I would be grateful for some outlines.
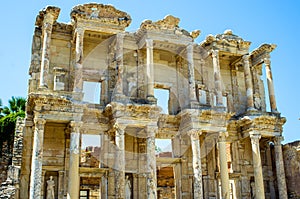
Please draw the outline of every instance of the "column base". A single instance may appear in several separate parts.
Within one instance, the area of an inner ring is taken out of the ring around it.
[[[129,100],[128,97],[123,94],[115,94],[112,99],[112,101],[113,101],[125,104],[126,102],[127,104]]]
[[[192,100],[194,101],[190,101],[190,108],[193,109],[199,109],[200,107],[200,103],[196,100]]]
[[[157,104],[157,99],[153,96],[147,96],[146,100],[148,104]]]
[[[39,89],[39,91],[48,90],[48,86],[46,85],[39,85],[38,91]]]
[[[218,106],[213,107],[213,111],[214,110],[218,112],[226,112],[226,107],[225,107],[222,105],[216,105]]]

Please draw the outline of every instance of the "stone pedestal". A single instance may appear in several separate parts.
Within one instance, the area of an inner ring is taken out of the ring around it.
[[[285,173],[284,168],[284,164],[283,159],[281,142],[283,139],[283,137],[279,136],[277,137],[275,137],[274,142],[275,148],[275,152],[276,168],[277,180],[279,196],[280,199],[287,199],[287,191]]]
[[[80,128],[82,124],[81,122],[76,122],[72,121],[70,124],[71,128],[70,141],[70,152],[69,171],[69,175],[67,197],[69,199],[79,198],[79,188],[80,184],[79,169],[80,148]]]
[[[218,142],[219,148],[219,153],[220,167],[221,185],[221,194],[223,199],[229,199],[230,197],[230,193],[228,169],[227,160],[226,141],[226,137],[225,133],[220,133]]]
[[[30,189],[29,198],[32,199],[36,199],[41,197],[42,193],[41,194],[42,186],[42,169],[43,151],[44,131],[46,120],[41,118],[36,118],[34,119],[35,127],[33,141],[32,159],[31,168]]]
[[[260,152],[259,139],[260,141],[261,135],[259,134],[250,134],[251,143],[252,147],[253,163],[254,172],[255,184],[255,198],[258,199],[263,199],[265,198],[264,185],[263,179],[262,168]]]

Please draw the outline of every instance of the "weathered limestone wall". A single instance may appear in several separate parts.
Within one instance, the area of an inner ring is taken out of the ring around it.
[[[285,174],[286,178],[287,186],[288,197],[292,199],[296,198],[300,198],[300,186],[299,181],[300,183],[300,141],[297,141],[283,145],[283,153],[285,170]]]

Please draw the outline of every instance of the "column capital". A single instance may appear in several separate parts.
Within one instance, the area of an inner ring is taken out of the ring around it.
[[[145,40],[146,44],[146,48],[153,48],[153,39],[148,38],[146,39]]]
[[[275,147],[277,145],[281,145],[281,143],[284,139],[284,137],[282,136],[275,136],[273,140],[274,142]]]
[[[250,133],[250,137],[252,145],[253,144],[259,144],[259,140],[261,139],[261,134],[255,133]]]
[[[116,38],[119,39],[123,40],[125,36],[125,33],[124,33],[120,32],[122,33],[117,33]]]
[[[245,62],[249,62],[250,55],[248,54],[246,54],[242,56],[242,60]]]
[[[156,134],[158,130],[158,127],[156,126],[147,126],[146,125],[145,130],[148,136],[149,135],[151,137],[155,137]]]
[[[213,58],[217,58],[219,55],[219,50],[211,50],[211,54]]]
[[[266,66],[267,64],[269,66],[271,63],[270,57],[268,57],[270,56],[266,57],[263,59]]]
[[[228,133],[229,132],[219,132],[218,142],[226,142],[227,141]]]
[[[193,51],[193,43],[188,43],[186,47],[187,51],[190,52],[188,51]]]
[[[83,124],[83,122],[79,121],[71,121],[69,124],[73,131],[79,132],[79,131]]]
[[[198,139],[199,141],[199,136],[202,135],[202,132],[203,131],[194,129],[187,132],[187,133],[190,137],[194,139]]]
[[[118,123],[115,123],[113,126],[113,128],[121,134],[125,134],[124,133],[126,126],[126,125]]]
[[[86,30],[82,27],[76,27],[75,29],[75,33],[79,36],[83,36],[83,35],[85,31]]]
[[[34,124],[36,125],[40,125],[44,126],[46,122],[46,119],[37,117],[35,117],[34,120]]]

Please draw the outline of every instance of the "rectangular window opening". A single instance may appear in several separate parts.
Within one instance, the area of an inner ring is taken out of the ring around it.
[[[157,88],[155,89],[154,90],[154,94],[156,99],[157,97],[157,106],[161,107],[162,109],[161,113],[168,114],[169,114],[169,91],[168,89],[164,89]]]
[[[100,168],[101,162],[101,157],[100,159],[101,153],[101,136],[99,135],[82,134],[81,139],[81,152],[80,165],[81,167]]]
[[[199,101],[201,105],[203,105],[207,104],[207,100],[206,91],[201,89],[199,89]]]
[[[84,93],[83,97],[83,101],[86,102],[94,104],[100,104],[101,90],[101,82],[92,82],[84,81],[83,84],[83,93]]]
[[[155,144],[156,156],[158,157],[162,157],[173,158],[172,144],[172,140],[170,139],[155,139]]]

